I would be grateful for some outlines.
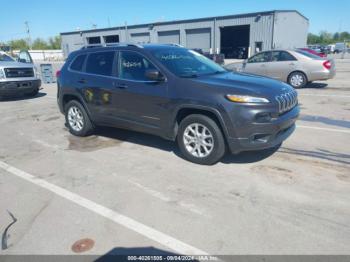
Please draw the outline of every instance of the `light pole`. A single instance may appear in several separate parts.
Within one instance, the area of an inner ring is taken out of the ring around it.
[[[29,22],[27,21],[24,22],[25,25],[27,37],[27,40],[28,44],[30,50],[32,46],[31,45],[31,38],[30,31]]]

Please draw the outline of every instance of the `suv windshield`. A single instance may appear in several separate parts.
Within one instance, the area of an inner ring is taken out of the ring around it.
[[[227,72],[226,70],[214,62],[202,55],[192,50],[183,49],[177,48],[170,49],[158,50],[153,51],[154,56],[169,70],[176,75],[180,77],[197,77],[203,75],[217,74]]]
[[[5,54],[0,54],[0,61],[14,61],[14,59],[13,59],[9,56]]]

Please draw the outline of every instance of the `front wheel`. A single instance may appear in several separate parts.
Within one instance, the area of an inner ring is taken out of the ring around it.
[[[288,78],[288,84],[290,85],[294,88],[299,89],[297,88],[302,88],[306,86],[308,80],[304,73],[300,72],[292,72]]]
[[[177,138],[177,142],[182,153],[185,158],[190,161],[198,164],[207,165],[212,165],[216,163],[225,155],[226,147],[223,135],[219,127],[215,121],[208,117],[203,115],[194,114],[187,117],[180,122]]]
[[[34,90],[30,93],[26,94],[26,95],[30,97],[34,97],[37,96],[38,92],[39,94],[39,89],[38,88]]]
[[[93,131],[93,125],[84,107],[78,101],[72,100],[72,101],[68,102],[66,106],[65,107],[65,114],[66,122],[68,125],[69,130],[71,134],[82,137],[90,135]]]

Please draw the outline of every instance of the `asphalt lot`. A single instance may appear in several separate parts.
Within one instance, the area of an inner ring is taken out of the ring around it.
[[[337,77],[327,82],[318,82],[298,91],[301,108],[301,114],[296,132],[275,153],[271,150],[241,154],[237,156],[227,156],[222,162],[210,167],[192,164],[182,159],[175,144],[156,137],[117,129],[101,128],[96,135],[86,138],[77,138],[70,135],[64,125],[64,117],[59,113],[56,103],[56,84],[45,85],[36,98],[0,101],[0,232],[2,239],[0,254],[75,254],[71,246],[78,240],[88,238],[94,241],[93,247],[82,254],[103,255],[111,251],[116,253],[127,250],[132,252],[151,253],[156,249],[176,253],[206,253],[215,255],[246,254],[350,254],[350,59],[337,60]],[[16,218],[15,223],[8,212]]]

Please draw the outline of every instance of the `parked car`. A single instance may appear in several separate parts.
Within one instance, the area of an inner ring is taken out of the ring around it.
[[[35,96],[39,91],[41,85],[41,81],[36,74],[36,70],[31,60],[26,60],[24,57],[24,52],[20,53],[21,56],[18,61],[17,61],[5,53],[0,51],[0,97],[5,97],[21,95]]]
[[[153,134],[177,142],[181,152],[186,159],[195,163],[211,165],[220,160],[228,149],[233,153],[251,150],[258,150],[277,146],[290,136],[295,128],[295,122],[299,114],[297,94],[289,85],[267,78],[229,72],[217,64],[196,52],[180,47],[165,45],[150,45],[120,44],[112,47],[85,49],[71,53],[59,74],[58,83],[58,103],[60,110],[65,116],[69,131],[75,136],[86,136],[92,133],[96,126],[111,126]]]
[[[335,53],[339,53],[346,52],[347,51],[347,47],[346,43],[336,43],[335,46],[334,51]]]
[[[298,48],[298,50],[301,50],[312,54],[320,57],[327,57],[326,52],[324,51],[322,52],[321,49],[319,49],[321,52],[318,52],[313,49],[307,48]]]
[[[215,62],[220,65],[224,65],[225,61],[225,57],[224,54],[212,54],[204,52],[203,51],[202,49],[192,49],[192,50],[197,52],[214,61]]]
[[[296,88],[301,88],[305,87],[307,83],[319,80],[327,80],[333,78],[336,73],[335,65],[333,60],[328,60],[302,50],[273,50],[269,51],[264,51],[253,56],[244,62],[239,70],[246,73],[270,77],[287,83]]]
[[[335,51],[335,45],[331,44],[332,45],[328,45],[326,48],[328,54],[333,54]]]

